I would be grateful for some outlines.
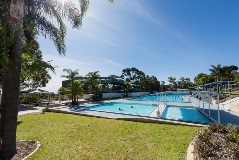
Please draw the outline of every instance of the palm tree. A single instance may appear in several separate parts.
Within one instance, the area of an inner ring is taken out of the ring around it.
[[[77,80],[74,80],[74,84],[73,82],[74,88],[74,95],[76,95],[77,99],[77,105],[78,103],[78,95],[82,95],[84,92],[83,85],[84,84]]]
[[[170,86],[174,89],[178,88],[177,87],[176,78],[171,76],[167,78],[169,79],[168,80],[170,84]]]
[[[216,65],[218,66],[211,65],[212,68],[208,70],[211,71],[211,75],[214,76],[216,82],[218,82],[222,73],[222,68],[220,64]],[[217,93],[219,91],[219,87],[217,83]]]
[[[63,71],[67,73],[67,75],[63,75],[60,77],[63,77],[67,78],[70,82],[71,94],[72,100],[72,104],[73,106],[76,102],[76,97],[74,89],[74,82],[79,75],[78,70],[73,71],[70,69],[63,69]]]
[[[69,89],[64,87],[60,87],[58,90],[59,100],[60,103],[61,99],[65,100],[65,94],[66,96],[69,92]],[[62,99],[62,97],[63,97],[63,98]]]
[[[89,85],[88,90],[93,93],[94,93],[94,100],[99,100],[102,98],[98,99],[97,96],[98,98],[98,93],[102,90],[102,86],[99,85],[100,81],[100,78],[99,71],[94,71],[96,72],[90,72],[85,76],[87,77],[86,82]]]
[[[71,0],[66,1],[52,0],[0,0],[0,34],[7,35],[7,36],[0,36],[0,42],[4,44],[3,49],[1,46],[1,57],[6,58],[7,65],[3,67],[1,62],[3,92],[1,105],[2,109],[1,113],[0,132],[0,137],[1,141],[0,146],[0,158],[11,158],[16,152],[16,136],[17,120],[20,89],[20,77],[21,69],[23,33],[24,25],[23,21],[31,25],[33,25],[36,31],[50,38],[56,46],[59,53],[64,55],[65,51],[64,39],[66,34],[66,28],[63,19],[67,19],[74,28],[79,28],[82,22],[82,18],[87,9],[89,4],[89,0],[81,0],[77,1]],[[56,19],[57,25],[51,22]],[[50,20],[45,17],[51,17],[51,20]],[[12,37],[9,42],[8,37]]]
[[[211,65],[212,68],[208,70],[211,71],[211,75],[214,76],[216,82],[218,82],[220,78],[222,72],[222,68],[220,64],[216,65],[218,66]]]
[[[87,77],[86,82],[88,83],[89,87],[89,91],[95,93],[97,93],[99,90],[99,86],[100,78],[99,71],[94,71],[96,72],[90,72],[85,76]]]
[[[8,31],[17,36],[14,36],[16,39],[14,43],[10,45],[10,47],[3,49],[6,51],[5,54],[8,54],[8,58],[9,62],[7,67],[2,68],[2,80],[3,90],[2,101],[1,108],[2,106],[1,114],[0,133],[0,137],[2,142],[0,148],[1,148],[0,153],[0,157],[3,158],[8,157],[12,157],[16,152],[16,133],[17,121],[18,109],[20,90],[21,56],[22,52],[22,37],[23,33],[21,31],[23,23],[24,9],[24,0],[19,0],[17,1],[0,1],[1,9],[6,12],[1,14],[1,27],[3,27],[2,32],[8,32]],[[6,9],[9,7],[9,10]],[[7,7],[5,8],[3,6]],[[2,38],[1,41],[2,43]]]

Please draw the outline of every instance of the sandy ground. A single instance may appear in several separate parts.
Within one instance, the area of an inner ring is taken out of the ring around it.
[[[231,107],[231,111],[236,113],[239,114],[239,103],[235,103],[237,104],[232,104]]]

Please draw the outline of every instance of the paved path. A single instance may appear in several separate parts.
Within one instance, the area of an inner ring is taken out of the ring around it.
[[[22,115],[32,113],[41,113],[42,111],[46,106],[46,104],[41,104],[38,106],[29,105],[25,106],[19,106],[18,115]],[[49,107],[51,108],[58,107],[62,107],[66,106],[63,104],[59,104],[59,101],[58,103],[52,104],[51,103]],[[64,101],[63,103],[67,102],[68,101]]]
[[[191,99],[193,106],[201,108],[201,110],[205,112],[205,113],[209,115],[209,113],[211,117],[217,121],[218,121],[218,108],[217,104],[215,105],[210,104],[206,102],[199,101],[198,99],[191,97]],[[234,125],[239,125],[239,114],[234,112],[228,111],[228,110],[223,108],[219,106],[219,112],[220,122],[225,125],[228,125],[226,124],[230,123]]]
[[[20,106],[19,108],[18,115],[22,115],[32,113],[40,113],[44,107],[38,106],[33,106],[35,107],[31,106]]]

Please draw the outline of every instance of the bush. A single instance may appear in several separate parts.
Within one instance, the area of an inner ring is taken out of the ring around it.
[[[20,96],[19,103],[22,104],[30,104],[38,102],[38,98],[39,100],[38,95],[31,95],[27,94],[23,94],[21,95]]]
[[[230,125],[226,126],[222,125],[214,124],[204,130],[200,132],[196,135],[194,149],[195,147],[195,153],[196,159],[207,159],[214,160],[223,159],[238,160],[239,158],[239,126],[234,126]]]

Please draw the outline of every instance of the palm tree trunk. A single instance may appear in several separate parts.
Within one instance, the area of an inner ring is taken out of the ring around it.
[[[74,81],[73,78],[71,83],[72,83],[71,93],[72,91],[72,98],[71,96],[72,100],[72,104],[71,104],[73,107],[74,103]]]
[[[3,73],[3,80],[2,78],[3,86],[2,108],[1,116],[0,129],[0,135],[2,142],[1,147],[0,154],[3,154],[5,156],[11,156],[15,154],[16,152],[16,131],[17,123],[18,107],[19,103],[20,85],[20,78],[21,58],[22,36],[20,35],[19,34],[18,41],[11,47],[9,55],[10,55],[10,61],[11,63],[9,68],[4,70]]]
[[[19,100],[20,88],[20,77],[21,67],[22,45],[22,33],[21,29],[23,22],[22,20],[24,11],[24,0],[14,0],[16,1],[11,0],[9,8],[10,8],[9,13],[7,16],[7,23],[9,27],[13,32],[17,31],[18,37],[14,44],[10,47],[9,54],[9,66],[3,70],[2,77],[3,92],[2,99],[2,106],[0,126],[0,136],[1,140],[0,147],[0,158],[11,158],[16,152],[16,138],[17,120]]]

